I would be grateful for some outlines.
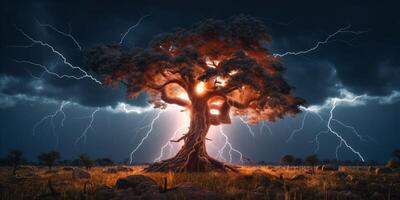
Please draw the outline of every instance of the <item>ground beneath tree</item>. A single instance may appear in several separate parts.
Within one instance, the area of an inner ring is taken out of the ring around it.
[[[6,200],[13,199],[188,199],[192,200],[199,199],[337,199],[389,199],[400,199],[400,172],[396,170],[389,170],[381,168],[374,169],[367,167],[318,167],[315,171],[308,167],[258,166],[242,166],[237,173],[228,172],[184,173],[163,172],[145,173],[143,169],[148,166],[138,166],[96,167],[88,171],[80,168],[91,176],[74,176],[75,167],[56,167],[55,171],[49,173],[45,167],[26,166],[18,170],[16,176],[11,176],[11,168],[0,168],[0,199]]]

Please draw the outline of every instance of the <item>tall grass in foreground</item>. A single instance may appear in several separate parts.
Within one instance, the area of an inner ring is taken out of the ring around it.
[[[145,175],[152,177],[161,187],[166,180],[167,188],[172,188],[179,184],[188,182],[205,189],[222,194],[228,199],[282,199],[289,200],[312,199],[371,199],[375,196],[384,199],[394,199],[400,196],[400,176],[396,173],[378,176],[368,171],[366,167],[355,168],[347,167],[342,167],[339,172],[318,172],[313,175],[308,167],[278,167],[264,166],[262,167],[242,167],[239,173],[218,173],[214,172],[206,173],[146,173]],[[0,199],[5,200],[32,199],[36,197],[57,192],[57,199],[96,199],[94,189],[104,186],[113,187],[119,178],[135,174],[143,174],[143,166],[134,166],[132,172],[104,173],[104,168],[97,167],[90,170],[92,179],[86,180],[74,179],[71,171],[64,171],[60,167],[49,173],[47,168],[32,169],[22,169],[18,171],[16,176],[12,176],[12,168],[0,168]],[[304,179],[291,180],[298,175],[303,175]],[[267,174],[266,178],[256,174]]]

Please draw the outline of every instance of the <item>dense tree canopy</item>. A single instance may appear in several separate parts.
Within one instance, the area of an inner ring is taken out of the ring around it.
[[[150,102],[156,106],[164,108],[167,104],[176,104],[191,109],[193,96],[200,94],[207,97],[211,114],[212,124],[230,123],[229,113],[247,116],[249,123],[256,123],[262,120],[274,120],[281,117],[285,114],[294,114],[299,112],[298,106],[303,103],[302,99],[295,97],[291,94],[291,87],[287,84],[282,75],[284,69],[279,59],[275,57],[266,49],[266,45],[271,39],[264,24],[260,20],[247,16],[241,15],[232,17],[226,20],[215,20],[211,19],[203,21],[188,29],[177,29],[173,32],[162,34],[153,39],[146,48],[138,48],[128,53],[123,53],[118,45],[102,45],[87,51],[87,64],[95,71],[105,76],[105,84],[114,85],[122,81],[127,87],[127,95],[131,98],[135,97],[142,92],[147,92],[150,96]]]

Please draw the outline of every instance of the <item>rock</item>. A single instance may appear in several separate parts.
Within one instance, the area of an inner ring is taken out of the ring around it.
[[[336,165],[328,164],[330,165],[323,165],[322,167],[322,171],[338,171],[339,167]]]
[[[149,177],[142,175],[133,175],[118,179],[116,183],[116,188],[119,189],[125,189],[132,188],[133,193],[137,195],[144,194],[142,193],[149,192],[157,192],[159,191],[159,187],[155,181]]]
[[[74,169],[74,167],[63,167],[62,170],[67,171],[73,171]]]
[[[107,200],[112,198],[116,195],[113,189],[107,186],[102,186],[98,188],[95,191],[95,199],[103,200]]]
[[[77,179],[87,179],[91,178],[91,174],[85,170],[78,168],[74,168],[73,171],[73,177]]]
[[[317,167],[316,165],[316,170],[322,170],[323,165],[322,167],[322,165],[318,165]]]
[[[306,176],[301,174],[298,174],[293,176],[288,180],[295,181],[302,181],[307,179],[307,177]]]
[[[350,175],[347,175],[346,178],[346,180],[351,182],[355,180],[354,176]]]
[[[384,167],[382,168],[376,168],[375,173],[377,175],[391,173],[392,171],[392,169]]]

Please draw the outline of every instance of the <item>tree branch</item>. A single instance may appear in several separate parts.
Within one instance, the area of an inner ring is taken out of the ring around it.
[[[176,140],[170,140],[170,142],[175,142],[176,143],[180,142],[180,141],[185,139],[187,136],[187,134],[184,134],[182,137]]]
[[[179,98],[172,98],[169,96],[168,95],[165,88],[163,88],[161,92],[161,99],[167,103],[174,104],[176,104],[180,106],[186,107],[190,105],[190,102]]]
[[[167,86],[167,85],[172,84],[174,83],[179,85],[186,90],[187,90],[186,84],[182,81],[175,79],[171,80],[170,80],[161,85],[156,85],[146,84],[146,86],[152,89],[156,90],[160,90]]]

